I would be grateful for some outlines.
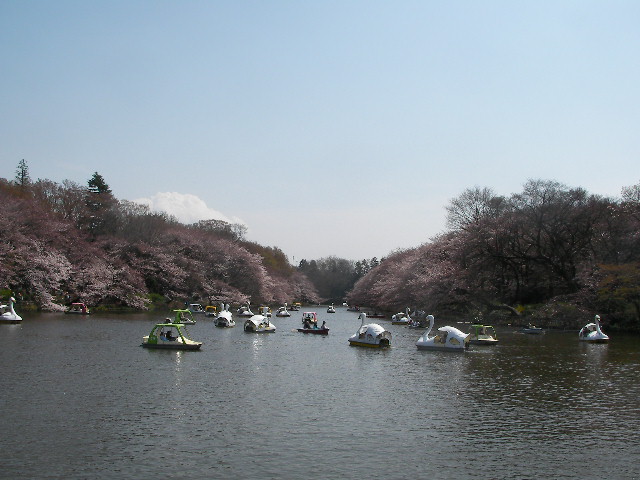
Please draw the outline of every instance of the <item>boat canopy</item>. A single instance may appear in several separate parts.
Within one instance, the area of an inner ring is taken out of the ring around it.
[[[495,329],[493,326],[489,325],[476,324],[472,324],[470,328],[470,332],[474,333],[476,335],[484,334],[485,335],[495,335]]]
[[[308,321],[315,323],[317,323],[317,313],[315,312],[303,312],[302,320],[305,321],[305,320]]]
[[[254,315],[245,321],[245,325],[247,324],[246,323],[250,322],[256,326],[256,327],[262,325],[260,324],[268,323],[268,318],[262,315]]]
[[[391,339],[391,333],[386,330],[381,326],[377,324],[373,323],[374,324],[368,324],[361,326],[357,333],[359,335],[365,334],[374,337],[386,338]]]
[[[458,336],[465,337],[469,334],[467,334],[454,327],[450,326],[443,326],[437,329],[441,332],[445,332]]]
[[[162,330],[165,328],[172,329],[170,328],[175,328],[178,332],[181,337],[185,337],[186,333],[186,326],[181,323],[159,323],[154,326],[151,331],[150,336],[154,335],[157,330]],[[184,328],[184,333],[183,331]]]

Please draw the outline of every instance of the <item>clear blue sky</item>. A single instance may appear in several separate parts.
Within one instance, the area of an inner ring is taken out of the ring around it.
[[[395,249],[418,246],[445,228],[445,205],[467,188],[484,185],[506,195],[517,192],[530,177],[555,180],[607,196],[619,197],[621,187],[639,183],[640,121],[640,3],[636,1],[512,1],[374,1],[170,1],[0,0],[0,158],[3,178],[13,178],[19,160],[26,159],[33,179],[70,180],[85,184],[95,170],[102,174],[119,199],[161,201],[186,221],[213,216],[247,224],[249,240],[281,248],[293,262],[332,255],[353,259],[383,257]],[[191,218],[179,212],[182,205],[190,205]]]

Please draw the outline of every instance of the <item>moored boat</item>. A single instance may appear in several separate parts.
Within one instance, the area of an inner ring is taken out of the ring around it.
[[[218,315],[218,311],[216,306],[208,305],[205,308],[205,316],[208,317],[215,317]]]
[[[188,338],[185,325],[180,323],[159,323],[153,327],[149,335],[143,337],[141,346],[146,348],[159,349],[190,350],[197,350],[201,348],[203,342],[197,342]]]

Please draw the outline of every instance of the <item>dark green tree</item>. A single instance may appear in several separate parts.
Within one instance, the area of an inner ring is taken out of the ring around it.
[[[96,171],[88,182],[88,189],[86,199],[86,204],[89,214],[86,222],[87,228],[93,238],[99,235],[104,234],[117,228],[117,216],[113,210],[117,202],[113,196],[110,188],[103,177]]]
[[[16,175],[15,180],[16,184],[22,187],[28,186],[31,182],[28,165],[23,158],[19,163],[16,171]]]
[[[91,178],[88,182],[88,187],[90,192],[97,194],[103,194],[112,195],[111,189],[102,176],[98,172],[94,172],[93,176]]]

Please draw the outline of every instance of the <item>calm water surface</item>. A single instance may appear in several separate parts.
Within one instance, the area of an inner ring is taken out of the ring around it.
[[[291,318],[273,318],[278,332],[260,335],[244,333],[239,318],[235,329],[219,329],[203,316],[189,330],[192,338],[205,342],[200,352],[153,351],[139,347],[142,338],[163,315],[97,315],[85,317],[55,314],[23,314],[23,325],[0,325],[4,340],[0,355],[1,478],[104,479],[116,478],[341,479],[467,478],[482,479],[627,479],[640,478],[640,338],[614,334],[609,345],[579,344],[576,332],[551,332],[541,336],[522,335],[508,328],[497,329],[501,343],[494,347],[473,346],[465,353],[417,351],[415,342],[422,331],[374,319],[393,333],[392,349],[379,351],[348,346],[347,338],[361,325],[356,314],[339,308],[335,315],[318,306],[320,320],[327,320],[331,330],[328,337],[297,334],[302,312],[293,312]]]

